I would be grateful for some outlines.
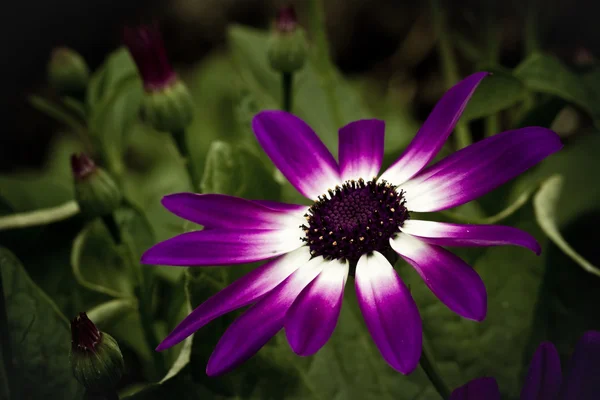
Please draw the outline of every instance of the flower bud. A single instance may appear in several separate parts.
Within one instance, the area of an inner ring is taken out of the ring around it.
[[[73,154],[71,157],[71,164],[75,185],[75,198],[78,203],[82,213],[90,218],[100,217],[105,216],[110,214],[118,208],[122,199],[119,188],[107,172],[96,166],[94,162],[84,154]]]
[[[188,127],[192,121],[193,117],[193,100],[185,84],[177,79],[161,90],[156,90],[146,93],[142,101],[141,116],[143,120],[157,130],[166,132],[177,133]]]
[[[284,7],[279,10],[275,25],[275,29],[269,40],[267,54],[271,67],[277,71],[284,73],[291,73],[301,69],[305,62],[307,51],[307,43],[304,30],[298,25],[295,10],[292,6]]]
[[[178,78],[169,61],[161,34],[156,24],[126,28],[123,35],[123,40],[135,62],[141,77],[146,92],[142,104],[142,118],[156,130],[174,132],[183,130],[191,123],[193,116],[193,100],[185,84]]]
[[[48,79],[51,86],[61,95],[79,95],[85,92],[90,78],[90,72],[88,66],[82,56],[74,50],[64,47],[60,47],[53,50],[48,65]]]
[[[91,393],[99,394],[113,391],[119,382],[124,370],[124,360],[117,342],[109,334],[99,331],[92,321],[82,312],[71,321],[72,342],[70,358],[73,373],[76,379]]]

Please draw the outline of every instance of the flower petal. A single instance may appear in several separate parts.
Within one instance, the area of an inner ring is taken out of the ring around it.
[[[211,266],[244,263],[264,260],[295,250],[304,244],[300,239],[302,232],[299,227],[298,229],[252,230],[225,230],[215,229],[196,231],[185,233],[157,244],[145,252],[140,261],[144,264],[183,266]]]
[[[380,178],[396,185],[402,184],[422,170],[437,154],[453,130],[470,98],[478,85],[489,73],[485,72],[478,72],[466,78],[448,90],[438,102],[414,138],[400,158],[385,171]]]
[[[475,270],[458,257],[443,248],[423,242],[409,235],[400,233],[396,238],[390,239],[391,247],[403,258],[413,266],[433,293],[451,310],[466,318],[481,321],[485,318],[487,307],[487,298],[485,285]]]
[[[527,170],[551,154],[561,149],[562,145],[558,136],[551,130],[539,127],[530,127],[501,133],[481,141],[456,152],[423,171],[400,187],[404,191],[408,210],[422,212],[437,211],[461,205],[485,194]]]
[[[304,246],[277,258],[252,271],[211,297],[191,312],[160,344],[156,350],[161,351],[173,346],[180,342],[216,318],[253,302],[274,288],[300,267],[308,262],[311,256],[308,247]]]
[[[289,211],[294,212],[301,216],[308,210],[309,206],[303,205],[286,203],[268,200],[252,200],[252,202],[271,209],[279,211]]]
[[[339,130],[339,157],[340,171],[343,181],[350,180],[358,180],[360,177],[367,181],[377,176],[379,172],[383,158],[384,148],[384,143],[385,125],[384,121],[373,119],[367,120],[359,120],[348,124]]]
[[[359,307],[365,320],[368,329],[378,349],[388,364],[401,373],[408,374],[412,372],[418,364],[421,355],[422,345],[422,324],[417,307],[409,291],[386,258],[380,252],[374,252],[369,255],[363,255],[359,260],[356,268],[355,283]]]
[[[304,224],[301,212],[296,214],[293,210],[283,211],[277,211],[252,201],[232,196],[217,194],[178,193],[163,197],[162,203],[169,211],[178,216],[209,228],[240,229],[265,229],[292,228]]]
[[[259,143],[280,171],[297,190],[305,196],[316,201],[318,195],[326,194],[328,188],[333,188],[341,183],[338,166],[334,158],[312,129],[301,119],[289,113],[282,111],[262,111],[253,118],[252,127]]]
[[[588,400],[597,399],[600,392],[600,332],[596,331],[587,331],[581,338],[577,344],[570,361],[565,379],[561,389],[559,398],[562,400]]]
[[[336,326],[343,300],[344,288],[348,274],[349,266],[348,262],[336,261],[330,262],[327,266],[300,294],[296,299],[287,313],[285,320],[285,331],[289,343],[295,353],[302,356],[314,355],[330,338]]]
[[[543,342],[537,349],[531,362],[527,376],[520,395],[520,400],[536,400],[540,399],[549,400],[556,400],[559,392],[562,378],[561,368],[559,355],[553,344],[549,342]]]
[[[539,255],[541,252],[541,248],[536,239],[526,232],[510,226],[485,225],[457,224],[418,220],[411,219],[404,222],[401,231],[416,237],[425,242],[441,246],[484,246],[515,245],[527,248]]]
[[[449,400],[499,400],[501,399],[498,385],[495,379],[490,377],[484,377],[475,379],[460,387],[454,390],[451,395]]]
[[[256,353],[261,348],[283,327],[285,315],[291,305],[301,291],[327,266],[328,262],[321,257],[316,257],[301,267],[233,322],[224,333],[215,348],[208,362],[206,371],[209,376],[215,376],[228,372],[245,361]]]

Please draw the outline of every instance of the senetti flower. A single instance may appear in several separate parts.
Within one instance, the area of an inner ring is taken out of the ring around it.
[[[451,310],[466,318],[481,321],[486,316],[487,300],[484,284],[473,268],[441,246],[473,246],[518,245],[539,253],[540,247],[532,236],[515,228],[504,226],[451,224],[412,219],[411,212],[434,212],[464,204],[486,193],[521,173],[562,147],[559,137],[548,129],[533,127],[501,133],[463,149],[428,167],[452,131],[472,93],[487,73],[477,73],[467,78],[448,91],[438,103],[412,142],[396,162],[378,177],[384,150],[384,122],[379,120],[359,120],[342,127],[339,132],[339,164],[309,126],[296,116],[280,111],[264,111],[255,116],[252,126],[259,143],[280,171],[298,191],[313,202],[310,206],[256,200],[252,201],[223,195],[182,193],[166,196],[162,204],[174,214],[204,226],[204,230],[186,233],[156,245],[145,253],[143,263],[185,266],[208,266],[244,263],[270,259],[266,263],[207,300],[192,312],[157,348],[162,350],[174,345],[218,316],[244,306],[251,305],[223,334],[208,362],[207,373],[211,376],[227,372],[253,355],[282,327],[293,350],[303,356],[314,354],[327,342],[337,323],[348,275],[353,275],[359,305],[368,329],[384,359],[399,372],[408,373],[414,370],[421,356],[422,328],[419,313],[409,291],[392,266],[397,254],[414,267],[434,294]]]
[[[600,398],[600,382],[598,378],[600,373],[600,332],[594,331],[588,331],[580,339],[572,355],[565,379],[563,379],[558,351],[552,343],[544,342],[537,348],[530,365],[520,397],[521,400],[594,400]],[[489,377],[476,379],[457,389],[452,394],[449,400],[500,400],[500,394],[496,379]]]

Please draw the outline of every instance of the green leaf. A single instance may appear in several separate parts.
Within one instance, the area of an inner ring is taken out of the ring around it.
[[[113,92],[125,81],[138,77],[137,68],[127,49],[121,47],[109,55],[104,63],[100,68],[96,70],[91,78],[87,89],[86,98],[86,102],[88,109],[93,109],[97,107],[100,102],[112,96]]]
[[[117,179],[121,179],[125,168],[123,159],[128,141],[127,137],[133,126],[137,122],[143,94],[140,78],[134,77],[120,82],[120,86],[111,91],[111,95],[99,101],[97,105],[90,111],[89,126],[90,132],[94,139],[103,161],[107,168]]]
[[[128,313],[137,311],[137,302],[133,299],[114,299],[100,304],[91,309],[87,312],[88,318],[94,322],[97,326],[102,327],[113,325],[118,320]]]
[[[536,219],[544,232],[561,250],[575,261],[586,271],[600,277],[600,269],[589,262],[575,251],[565,240],[561,234],[557,225],[556,216],[556,211],[563,186],[562,177],[556,175],[543,184],[540,190],[534,197],[534,206],[536,214]]]
[[[72,374],[69,359],[70,344],[71,340],[68,320],[61,314],[50,298],[38,288],[26,273],[18,259],[8,249],[0,248],[0,271],[10,339],[11,364],[6,370],[11,374],[10,383],[11,399],[58,399],[63,400],[80,399],[84,390],[77,382]]]
[[[275,200],[279,199],[279,186],[273,178],[273,174],[268,171],[258,157],[249,146],[234,146],[224,142],[216,141],[211,144],[201,183],[202,193],[218,193],[253,199],[268,199]]]
[[[566,68],[559,60],[551,56],[540,54],[534,54],[521,63],[514,71],[514,75],[524,83],[527,88],[533,91],[557,96],[578,106],[585,111],[597,122],[599,117],[590,92],[583,79],[579,77]]]
[[[74,275],[80,284],[90,290],[113,297],[134,298],[134,272],[130,262],[139,260],[141,254],[155,242],[152,230],[142,213],[132,209],[120,209],[115,213],[115,217],[122,233],[133,246],[136,259],[132,260],[125,245],[116,246],[114,242],[102,220],[97,219],[89,223],[74,240],[71,258],[71,263]]]
[[[474,93],[466,107],[461,117],[461,121],[466,122],[476,119],[496,114],[498,112],[513,106],[524,100],[526,93],[526,89],[522,82],[507,71],[498,69],[492,69],[493,74],[484,79]]]

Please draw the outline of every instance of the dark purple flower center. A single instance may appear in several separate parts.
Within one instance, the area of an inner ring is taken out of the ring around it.
[[[80,352],[96,352],[96,347],[102,339],[102,333],[97,328],[93,322],[88,318],[86,313],[82,312],[71,321],[72,345],[72,350]]]
[[[390,248],[389,239],[399,232],[399,228],[409,216],[402,192],[398,193],[394,186],[385,182],[365,181],[361,179],[357,181],[347,181],[341,186],[329,191],[327,195],[321,196],[310,208],[305,216],[308,223],[302,227],[307,235],[301,239],[307,243],[313,256],[322,256],[327,259],[345,259],[355,263],[362,255],[374,251],[385,252]]]

